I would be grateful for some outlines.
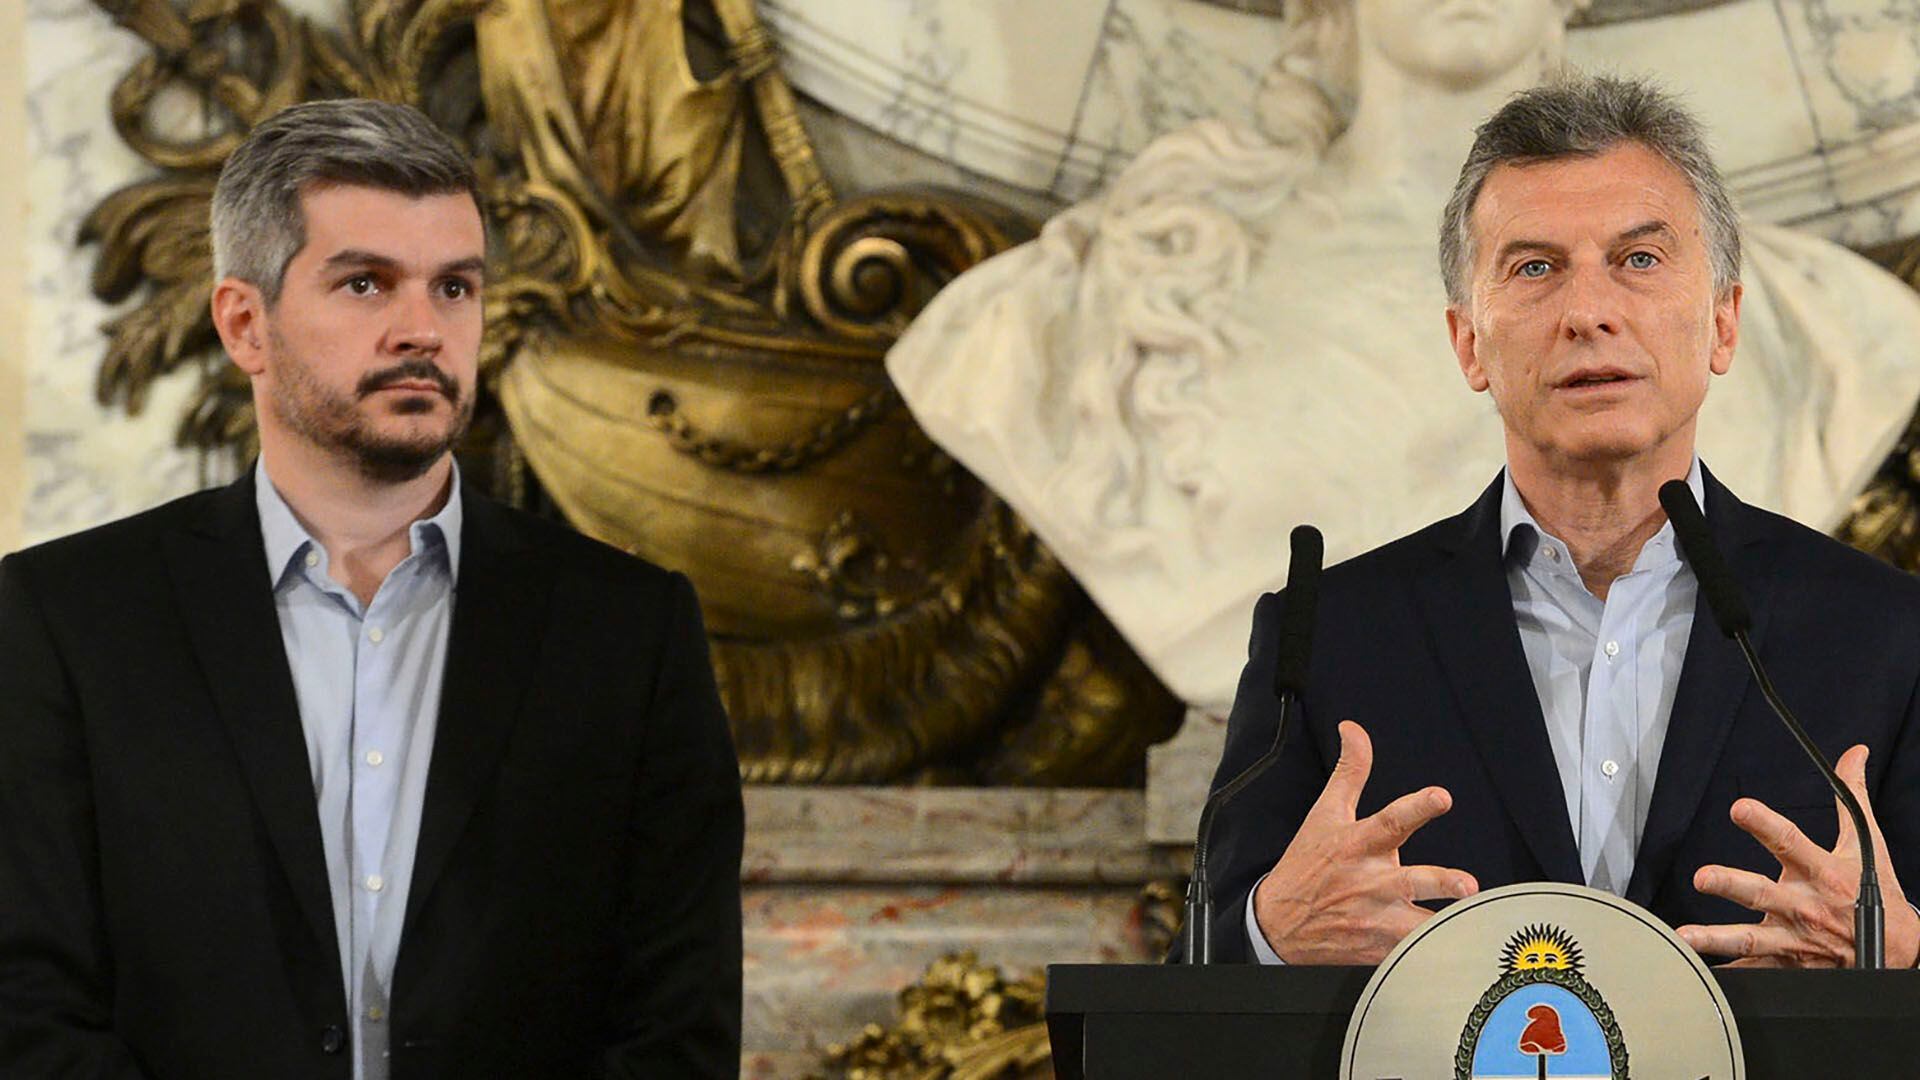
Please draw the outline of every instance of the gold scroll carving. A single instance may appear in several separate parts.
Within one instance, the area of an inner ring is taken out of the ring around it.
[[[899,994],[899,1021],[890,1028],[872,1023],[850,1042],[829,1046],[824,1060],[834,1080],[1029,1080],[1052,1075],[1050,1047],[1044,1022],[1044,978],[1037,974],[1012,980],[997,967],[981,963],[972,952],[945,955],[931,964],[920,980]]]
[[[483,179],[497,261],[489,285],[482,407],[461,458],[465,472],[518,504],[559,514],[586,533],[690,574],[700,593],[746,779],[763,782],[1137,783],[1146,745],[1171,733],[1181,711],[1021,521],[921,433],[886,380],[885,349],[943,282],[1032,233],[1007,210],[956,193],[908,190],[839,199],[823,176],[752,0],[350,0],[337,32],[295,17],[274,0],[97,0],[152,49],[112,91],[112,113],[125,142],[161,172],[109,196],[86,220],[82,239],[100,245],[92,287],[110,301],[145,290],[141,302],[109,327],[98,396],[137,412],[153,380],[183,366],[199,366],[201,389],[178,434],[184,444],[250,456],[254,421],[247,383],[217,356],[210,324],[207,204],[219,165],[253,123],[296,101],[350,94],[415,103],[472,149]],[[184,92],[208,119],[195,131],[156,120]]]

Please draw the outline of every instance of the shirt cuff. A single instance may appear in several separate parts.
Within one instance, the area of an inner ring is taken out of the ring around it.
[[[1265,965],[1284,965],[1285,961],[1277,955],[1265,938],[1257,922],[1254,909],[1254,897],[1260,885],[1267,877],[1263,874],[1247,895],[1245,903],[1245,926],[1251,949],[1258,963]]]

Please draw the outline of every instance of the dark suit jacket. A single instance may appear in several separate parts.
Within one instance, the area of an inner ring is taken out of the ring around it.
[[[1400,795],[1437,783],[1453,794],[1453,810],[1416,833],[1401,851],[1404,863],[1450,865],[1473,873],[1483,889],[1523,881],[1583,882],[1574,834],[1513,613],[1499,534],[1501,483],[1497,480],[1467,512],[1337,566],[1323,576],[1308,688],[1277,765],[1219,812],[1212,859],[1218,956],[1251,961],[1244,922],[1245,897],[1286,848],[1338,758],[1337,722],[1355,719],[1371,736],[1377,758],[1358,812],[1369,815]],[[1867,784],[1901,883],[1920,888],[1920,581],[1778,515],[1744,505],[1708,474],[1704,509],[1711,529],[1755,612],[1754,643],[1781,693],[1830,760],[1857,742],[1870,747]],[[1691,875],[1704,863],[1720,863],[1777,876],[1779,866],[1762,846],[1730,822],[1728,808],[1740,796],[1754,796],[1796,821],[1811,838],[1830,847],[1839,828],[1831,791],[1753,686],[1737,645],[1721,634],[1703,603],[1695,615],[1644,832],[1626,896],[1671,924],[1755,921],[1759,915],[1693,889]],[[1237,774],[1269,748],[1278,712],[1273,683],[1283,593],[1261,599],[1215,785]]]
[[[0,561],[0,1076],[171,1080],[346,1080],[350,1070],[345,996],[309,760],[272,599],[251,478]],[[466,491],[462,549],[440,716],[390,1005],[394,1078],[735,1076],[739,1067],[741,798],[734,753],[712,676],[696,601],[687,580]]]

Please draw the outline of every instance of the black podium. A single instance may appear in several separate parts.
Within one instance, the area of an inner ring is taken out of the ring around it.
[[[1262,967],[1250,965],[1050,965],[1045,1003],[1056,1075],[1063,1078],[1208,1080],[1215,1077],[1335,1079],[1350,1014],[1373,971],[1367,967]],[[1716,971],[1738,1022],[1749,1080],[1839,1080],[1843,1078],[1920,1078],[1920,972],[1792,971]],[[1451,1077],[1451,1061],[1436,1062],[1435,1077]]]

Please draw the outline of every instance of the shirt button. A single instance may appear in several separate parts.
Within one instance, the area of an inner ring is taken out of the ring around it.
[[[376,750],[371,750],[365,756],[365,760],[368,765],[374,767],[380,766],[384,761],[384,757],[382,753]]]
[[[1604,776],[1610,778],[1616,775],[1619,770],[1619,765],[1614,760],[1604,760],[1601,766],[1601,770]]]
[[[1617,641],[1608,641],[1604,646],[1604,652],[1609,658],[1617,656],[1620,650],[1620,647]]]
[[[380,892],[384,886],[384,880],[381,875],[376,874],[368,876],[365,880],[365,887],[372,892]]]
[[[376,627],[369,630],[368,635],[369,640],[374,644],[378,644],[382,642],[385,635],[381,628]]]
[[[1546,549],[1549,560],[1557,563],[1561,560],[1561,555],[1558,548],[1550,546]]]
[[[310,568],[316,567],[320,560],[318,553],[310,550],[305,557],[305,565]]]

